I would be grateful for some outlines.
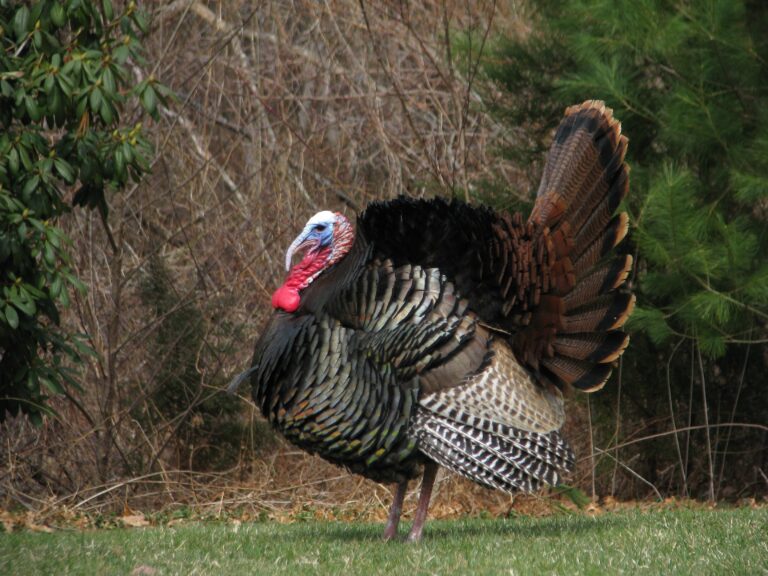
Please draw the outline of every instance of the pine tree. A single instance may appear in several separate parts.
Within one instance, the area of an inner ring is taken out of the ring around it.
[[[670,362],[675,388],[674,402],[687,403],[692,361],[696,367],[696,382],[710,381],[709,410],[718,420],[728,420],[741,390],[741,372],[744,392],[734,413],[744,421],[768,422],[768,403],[764,396],[766,361],[759,353],[747,354],[745,346],[764,345],[768,340],[768,77],[768,5],[740,0],[693,0],[685,3],[656,0],[569,0],[562,2],[539,2],[534,34],[527,38],[498,40],[484,67],[488,85],[505,95],[494,104],[494,111],[513,126],[523,126],[530,139],[518,139],[505,153],[517,159],[529,157],[539,161],[565,106],[590,98],[601,99],[614,109],[630,139],[628,159],[632,168],[629,206],[634,228],[632,238],[637,255],[634,288],[640,298],[629,328],[651,341],[644,343],[635,336],[625,361],[635,368],[635,382],[646,398],[637,401],[649,415],[664,409],[664,364]],[[756,467],[766,458],[765,439],[757,442]]]

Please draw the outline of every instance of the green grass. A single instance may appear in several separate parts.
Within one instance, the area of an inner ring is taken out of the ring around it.
[[[170,527],[41,533],[21,532],[0,535],[0,574],[212,574],[219,575],[250,574],[385,574],[389,576],[428,574],[665,574],[768,574],[768,509],[739,509],[716,511],[682,509],[650,512],[631,511],[593,516],[566,514],[544,518],[476,519],[428,522],[422,544],[384,543],[379,540],[381,525],[333,522],[310,522],[285,525],[268,522],[236,524],[216,523],[192,523]]]

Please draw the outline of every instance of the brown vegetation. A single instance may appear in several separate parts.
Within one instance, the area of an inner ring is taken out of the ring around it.
[[[249,403],[245,389],[239,401],[224,400],[221,392],[228,379],[248,365],[253,341],[268,312],[270,293],[282,276],[282,251],[307,217],[322,208],[352,213],[372,200],[404,193],[466,195],[480,179],[508,181],[508,194],[526,196],[531,187],[527,168],[501,162],[491,152],[513,133],[480,111],[479,96],[473,89],[475,68],[452,53],[449,38],[456,30],[471,31],[478,49],[493,26],[511,33],[526,33],[525,16],[506,4],[447,0],[421,3],[365,2],[365,12],[357,0],[230,2],[177,1],[154,5],[146,61],[132,67],[137,78],[153,74],[174,90],[180,99],[151,128],[157,152],[152,176],[131,190],[112,197],[108,231],[94,212],[74,211],[65,224],[76,243],[77,271],[90,289],[86,296],[76,298],[66,320],[77,331],[87,333],[97,354],[81,369],[83,392],[54,403],[60,417],[48,419],[40,430],[17,418],[3,424],[0,493],[5,507],[20,504],[39,511],[62,506],[82,512],[179,504],[214,510],[241,508],[272,515],[301,510],[302,505],[383,519],[389,491],[301,453],[273,436]],[[451,477],[440,484],[434,514],[477,513],[482,507],[506,514],[512,498]],[[569,437],[581,459],[574,483],[590,490],[592,466],[584,403],[574,407]],[[631,474],[619,472],[634,487]]]
[[[65,224],[76,243],[77,269],[90,291],[74,303],[66,321],[77,331],[87,333],[97,354],[81,369],[83,393],[54,404],[61,417],[47,420],[39,431],[19,419],[5,424],[2,492],[13,501],[37,507],[50,503],[121,509],[124,501],[140,496],[146,501],[218,501],[236,505],[254,502],[267,511],[305,501],[342,504],[337,495],[345,493],[349,502],[386,501],[386,490],[361,481],[283,445],[258,419],[247,399],[211,408],[229,377],[248,365],[252,344],[269,309],[270,292],[282,276],[282,252],[297,228],[315,211],[326,208],[352,213],[372,199],[435,192],[463,195],[478,178],[497,175],[522,184],[517,168],[493,161],[489,151],[504,137],[503,128],[479,111],[470,78],[460,73],[447,38],[457,30],[470,30],[483,39],[492,24],[514,20],[491,3],[439,2],[414,5],[372,3],[363,10],[356,0],[317,2],[206,2],[179,0],[154,9],[145,62],[132,66],[137,79],[153,74],[173,89],[179,98],[151,128],[157,152],[152,176],[134,188],[112,197],[108,231],[94,212],[75,211]],[[189,471],[219,469],[210,476]],[[227,425],[228,439],[215,431]]]

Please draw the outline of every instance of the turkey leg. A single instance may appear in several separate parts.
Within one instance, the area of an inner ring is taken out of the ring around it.
[[[406,494],[408,484],[408,480],[404,480],[397,484],[394,495],[383,537],[385,541],[390,540],[396,536],[401,515],[404,498]]]
[[[407,538],[408,542],[417,542],[421,540],[423,528],[427,515],[433,487],[438,467],[436,463],[430,461],[425,464],[422,482],[422,486],[418,504],[412,528]]]

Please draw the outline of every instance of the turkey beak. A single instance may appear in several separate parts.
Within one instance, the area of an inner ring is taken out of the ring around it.
[[[290,271],[291,268],[293,255],[297,252],[315,243],[313,242],[315,241],[308,238],[309,234],[308,232],[303,232],[298,236],[296,237],[287,250],[285,258],[285,267],[286,271]]]

